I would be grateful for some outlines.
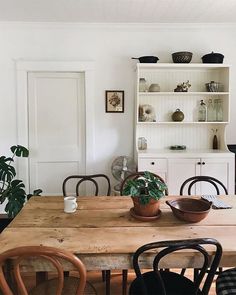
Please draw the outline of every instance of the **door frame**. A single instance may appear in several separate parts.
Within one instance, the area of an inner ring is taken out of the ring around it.
[[[85,174],[91,174],[94,161],[94,106],[94,62],[92,61],[19,61],[15,61],[16,73],[16,93],[17,135],[17,143],[28,148],[29,144],[28,99],[28,72],[80,72],[84,73],[85,89],[84,88],[85,98]],[[22,179],[25,185],[27,191],[29,191],[29,159],[18,161],[16,169],[20,179]]]

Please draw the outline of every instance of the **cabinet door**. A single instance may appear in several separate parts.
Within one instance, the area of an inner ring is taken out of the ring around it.
[[[233,174],[233,169],[231,169],[231,164],[232,160],[227,158],[219,158],[215,159],[209,158],[202,158],[201,163],[201,175],[211,176],[218,179],[219,180],[225,185],[227,189],[229,194],[233,193],[233,186],[231,183],[231,178],[230,174]],[[201,193],[204,194],[216,194],[216,192],[213,186],[212,186],[206,182],[202,182],[201,185]],[[223,190],[220,190],[221,194],[225,194]]]
[[[141,171],[149,171],[154,173],[162,177],[165,182],[167,181],[167,160],[162,158],[163,159],[155,158],[138,158],[138,170]]]
[[[172,195],[179,195],[181,186],[184,181],[189,178],[198,175],[200,175],[200,159],[196,158],[185,159],[183,158],[181,159],[168,159],[168,181],[167,179],[169,194]],[[199,184],[196,184],[192,189],[192,194],[198,194],[200,193],[199,188]],[[187,191],[185,189],[183,194],[187,195]]]

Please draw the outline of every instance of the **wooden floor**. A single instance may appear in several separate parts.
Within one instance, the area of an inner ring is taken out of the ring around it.
[[[96,288],[97,294],[98,295],[105,295],[105,285],[102,281],[102,279],[101,272],[96,272],[90,271],[92,272],[88,272],[87,280]],[[122,295],[122,277],[121,272],[119,272],[113,271],[111,277],[111,295]],[[25,280],[27,285],[29,288],[34,286],[35,284],[35,280],[33,276],[27,275]],[[128,288],[132,281],[135,277],[135,274],[131,271],[129,271],[128,280]],[[215,290],[215,282],[214,282],[210,291],[209,295],[216,295]],[[191,273],[187,273],[187,275],[191,280],[192,278]],[[183,293],[183,295],[189,295],[184,293]]]

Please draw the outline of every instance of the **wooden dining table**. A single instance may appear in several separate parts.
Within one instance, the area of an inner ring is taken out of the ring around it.
[[[63,196],[42,196],[32,197],[6,229],[0,235],[0,252],[20,246],[37,245],[53,246],[71,251],[80,257],[88,270],[121,269],[132,269],[132,255],[140,245],[156,241],[169,240],[178,240],[194,238],[215,238],[220,242],[223,248],[223,255],[220,266],[225,267],[236,266],[236,196],[218,196],[228,204],[232,205],[233,209],[211,209],[207,217],[198,223],[188,223],[177,219],[164,201],[179,198],[181,196],[168,196],[161,199],[161,217],[152,221],[140,221],[131,216],[132,200],[126,196],[104,196],[78,197],[78,207],[75,213],[64,213]],[[199,258],[190,250],[176,252],[170,259],[165,259],[160,266],[164,268],[172,268],[199,267]],[[151,253],[141,261],[141,267],[146,268],[151,267]],[[33,265],[39,271],[45,270],[39,265]],[[31,260],[28,264],[34,264]]]

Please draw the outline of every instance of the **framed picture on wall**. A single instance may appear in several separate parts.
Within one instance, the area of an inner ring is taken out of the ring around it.
[[[106,90],[105,93],[106,93],[105,98],[105,111],[108,113],[123,113],[124,111],[124,91],[118,90]]]

